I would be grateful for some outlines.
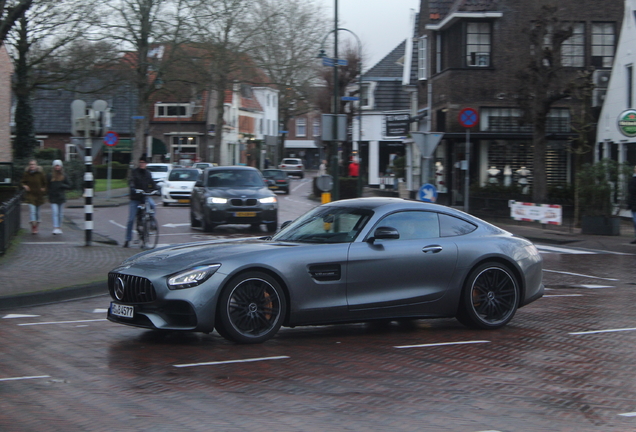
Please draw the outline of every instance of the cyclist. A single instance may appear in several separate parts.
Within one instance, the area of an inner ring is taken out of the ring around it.
[[[132,231],[136,216],[138,206],[144,203],[144,199],[149,200],[150,206],[154,210],[156,206],[152,198],[136,192],[136,190],[142,190],[146,192],[157,190],[157,186],[151,175],[150,171],[146,169],[147,160],[145,155],[142,155],[138,162],[138,167],[132,170],[129,181],[130,191],[129,214],[127,224],[125,241],[123,247],[127,249],[132,238]]]

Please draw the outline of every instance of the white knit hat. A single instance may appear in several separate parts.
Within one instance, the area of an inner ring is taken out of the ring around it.
[[[55,160],[52,162],[52,166],[58,166],[58,165],[62,167],[63,165],[62,161],[60,160]]]

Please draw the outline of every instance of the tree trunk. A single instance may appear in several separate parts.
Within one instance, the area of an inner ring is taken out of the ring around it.
[[[547,184],[546,161],[545,157],[546,153],[546,136],[547,110],[543,109],[535,116],[533,136],[533,159],[532,174],[533,178],[532,189],[532,198],[534,203],[547,203]]]

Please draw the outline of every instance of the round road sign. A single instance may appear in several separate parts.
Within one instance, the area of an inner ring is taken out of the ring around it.
[[[477,111],[473,108],[465,108],[460,111],[458,118],[460,124],[464,127],[469,128],[473,127],[477,125],[479,121],[479,115]]]
[[[114,146],[118,143],[119,139],[119,137],[117,133],[113,131],[108,131],[105,135],[103,139],[104,143],[108,146],[110,147]]]

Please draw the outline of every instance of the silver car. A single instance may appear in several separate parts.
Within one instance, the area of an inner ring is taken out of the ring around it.
[[[542,259],[533,243],[459,211],[438,205],[392,198],[361,198],[333,202],[316,208],[284,227],[272,237],[209,241],[185,244],[144,252],[130,258],[109,273],[108,288],[113,299],[107,319],[118,323],[152,329],[210,332],[215,329],[227,339],[241,343],[260,343],[274,336],[281,326],[315,325],[380,320],[454,317],[467,326],[483,329],[496,329],[508,323],[519,308],[543,296]]]

